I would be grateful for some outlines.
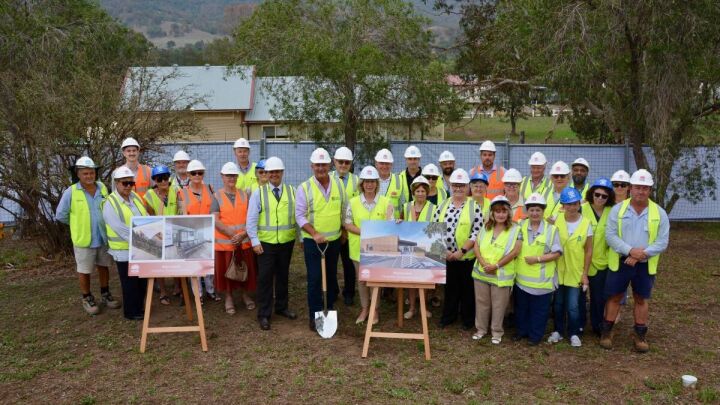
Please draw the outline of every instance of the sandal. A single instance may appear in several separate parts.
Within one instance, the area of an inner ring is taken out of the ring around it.
[[[159,297],[159,300],[162,305],[170,305],[170,298],[167,296],[163,295]]]
[[[226,302],[225,306],[225,310],[227,314],[232,315],[236,313],[236,310],[233,303],[230,303],[230,305]]]
[[[256,308],[256,305],[254,301],[248,296],[243,296],[243,300],[245,304],[247,310],[252,310]]]
[[[218,294],[214,293],[207,293],[208,297],[212,299],[213,301],[218,302],[222,301],[222,299]]]

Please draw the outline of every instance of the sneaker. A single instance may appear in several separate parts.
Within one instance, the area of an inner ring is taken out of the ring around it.
[[[96,303],[93,295],[88,295],[90,296],[84,297],[82,299],[82,304],[85,311],[90,315],[95,315],[99,313],[99,308]]]
[[[572,347],[580,347],[582,346],[581,339],[576,335],[572,335],[570,339],[570,343]]]
[[[645,353],[649,351],[649,346],[644,336],[639,335],[638,333],[634,332],[632,335],[635,350],[640,353]]]
[[[547,342],[552,344],[560,342],[564,338],[556,331],[554,331],[549,337],[547,341]]]
[[[107,292],[108,293],[103,293],[101,297],[101,303],[109,308],[114,309],[118,309],[121,307],[121,303],[112,296],[111,293]]]
[[[492,337],[491,339],[491,343],[497,345],[499,345],[501,343],[502,339],[501,337]]]
[[[477,332],[473,334],[472,337],[473,340],[479,340],[483,338],[484,334],[480,332]]]
[[[410,310],[404,313],[404,319],[408,320],[413,318],[415,313],[414,311]]]

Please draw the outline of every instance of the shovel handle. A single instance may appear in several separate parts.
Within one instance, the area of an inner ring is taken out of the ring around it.
[[[326,261],[324,253],[321,258],[321,264],[322,284],[322,288],[323,292],[325,295],[325,306],[327,306],[326,299],[327,301],[327,290],[326,269]]]

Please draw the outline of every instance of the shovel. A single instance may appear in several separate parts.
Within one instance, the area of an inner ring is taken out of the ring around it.
[[[327,310],[327,302],[328,298],[327,293],[326,266],[326,262],[325,253],[329,246],[327,242],[325,248],[321,249],[319,244],[316,245],[321,254],[322,288],[324,296],[324,311],[319,311],[315,312],[315,320],[316,330],[322,338],[331,338],[335,333],[337,329],[337,311],[334,310],[330,311]]]

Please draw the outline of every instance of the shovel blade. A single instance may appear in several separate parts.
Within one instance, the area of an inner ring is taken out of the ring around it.
[[[315,312],[315,321],[316,329],[320,336],[326,339],[333,337],[337,330],[337,311],[331,310],[326,314],[321,311]]]

